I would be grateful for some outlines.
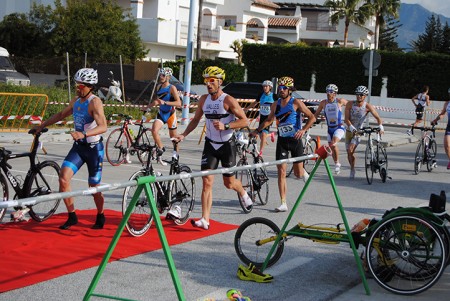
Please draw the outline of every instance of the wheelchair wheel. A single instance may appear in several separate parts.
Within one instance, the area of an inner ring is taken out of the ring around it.
[[[444,242],[442,232],[422,217],[414,216],[405,215],[401,216],[395,216],[380,223],[370,236],[366,249],[368,267],[375,280],[380,286],[393,293],[404,295],[411,295],[423,292],[434,285],[440,277],[445,267],[448,249]]]

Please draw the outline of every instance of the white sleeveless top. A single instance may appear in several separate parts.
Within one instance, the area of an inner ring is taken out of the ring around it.
[[[224,93],[216,100],[211,100],[211,95],[208,95],[203,105],[203,111],[205,115],[206,121],[206,137],[213,141],[222,142],[226,142],[232,138],[234,130],[233,129],[223,130],[218,130],[214,127],[213,122],[215,120],[219,120],[222,124],[227,124],[235,120],[235,115],[229,112],[224,109],[224,100],[228,94]],[[216,149],[222,145],[213,143]]]
[[[422,107],[426,107],[426,95],[421,93],[420,94],[419,93],[417,97],[418,101],[418,104],[422,106]]]
[[[350,115],[349,119],[352,124],[356,129],[360,129],[367,115],[367,110],[366,106],[367,104],[365,101],[361,107],[357,105],[356,101],[355,101],[352,106],[351,110],[350,111]]]

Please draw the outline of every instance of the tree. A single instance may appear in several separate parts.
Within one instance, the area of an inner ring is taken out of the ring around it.
[[[394,51],[401,51],[403,50],[399,47],[397,42],[395,41],[398,36],[398,28],[399,28],[404,24],[399,24],[399,20],[397,19],[393,19],[392,17],[388,17],[384,25],[380,27],[379,44],[379,49],[383,50]]]
[[[372,13],[375,17],[376,21],[375,28],[375,49],[379,49],[379,41],[380,27],[385,24],[385,18],[388,17],[399,18],[400,0],[367,0],[367,4],[369,4],[371,8]]]
[[[412,48],[417,52],[438,52],[442,41],[439,40],[440,33],[439,35],[440,27],[438,30],[438,23],[433,13],[427,21],[426,24],[425,32],[419,35],[417,40],[413,41],[411,44]],[[440,20],[439,23],[440,25]]]
[[[345,24],[344,37],[344,48],[347,47],[348,33],[348,29],[351,22],[355,23],[359,25],[363,25],[370,16],[371,9],[369,4],[365,3],[361,6],[362,0],[327,0],[323,5],[331,8],[332,14],[330,18],[332,24],[337,25],[341,19],[344,19]]]
[[[238,57],[238,64],[241,65],[242,65],[243,49],[244,44],[245,44],[248,42],[244,39],[240,40],[234,40],[232,44],[230,46],[237,55]]]
[[[446,22],[446,23],[442,30],[442,34],[443,40],[441,44],[440,51],[441,53],[450,54],[450,28],[448,24],[448,22]]]

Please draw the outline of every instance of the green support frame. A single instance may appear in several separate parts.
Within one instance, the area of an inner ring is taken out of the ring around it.
[[[313,169],[308,180],[306,181],[305,185],[295,203],[280,231],[261,269],[261,272],[265,270],[270,259],[280,241],[283,237],[283,234],[287,233],[286,229],[292,218],[299,206],[303,197],[315,174],[322,160],[323,161],[333,190],[340,213],[344,223],[345,227],[347,233],[352,233],[348,223],[334,180],[331,170],[327,161],[322,159],[319,156],[318,160]],[[361,276],[365,290],[367,295],[370,295],[370,291],[361,262],[359,258],[354,240],[352,235],[347,235],[350,244],[357,264],[358,270]]]
[[[145,176],[147,177],[142,177],[137,180],[138,186],[134,195],[116,232],[99,266],[83,299],[85,301],[89,301],[91,296],[94,296],[109,299],[117,300],[132,301],[134,300],[113,296],[94,293],[94,291],[107,264],[116,246],[126,224],[129,219],[132,212],[143,189],[145,190],[146,197],[150,200],[150,205],[152,212],[153,219],[155,223],[159,238],[161,242],[162,246],[175,288],[179,301],[186,301],[171,253],[160,218],[150,184],[155,182],[155,176]]]

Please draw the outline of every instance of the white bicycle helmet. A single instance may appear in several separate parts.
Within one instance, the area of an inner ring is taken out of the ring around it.
[[[367,87],[363,86],[358,86],[355,90],[355,94],[358,95],[362,95],[366,96],[369,95],[369,91]]]
[[[268,86],[272,88],[273,88],[273,84],[272,81],[268,80],[265,80],[262,84],[262,86]]]
[[[162,74],[166,76],[172,76],[173,72],[173,70],[169,67],[164,67],[166,68],[162,68],[159,70],[159,74]]]
[[[329,84],[328,86],[327,84],[326,91],[327,92],[332,92],[337,93],[338,91],[338,87],[334,84]]]
[[[79,70],[78,70],[75,75],[74,78],[75,81],[92,85],[94,85],[98,83],[98,75],[97,70],[90,68],[83,68]]]

